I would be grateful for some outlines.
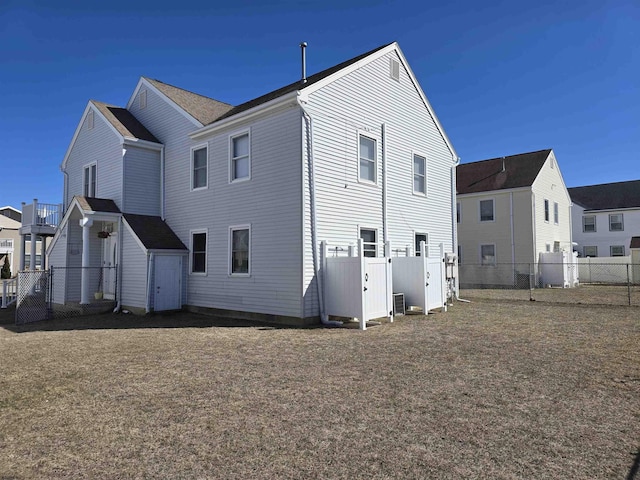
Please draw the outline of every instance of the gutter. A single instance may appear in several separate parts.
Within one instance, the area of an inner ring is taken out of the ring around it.
[[[320,279],[320,273],[318,254],[317,227],[315,189],[314,163],[313,148],[313,120],[311,116],[304,106],[301,98],[297,95],[296,99],[308,126],[306,138],[308,147],[307,162],[308,168],[309,182],[311,234],[313,265],[315,276],[318,295],[318,301],[320,313],[320,320],[323,325],[330,326],[341,326],[343,322],[335,321],[330,321],[326,312],[324,292],[322,282]]]

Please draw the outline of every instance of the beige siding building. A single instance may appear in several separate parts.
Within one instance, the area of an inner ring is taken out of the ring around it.
[[[537,282],[539,257],[542,252],[571,251],[571,202],[553,151],[551,149],[463,164],[457,167],[457,203],[458,251],[461,286],[516,286],[524,280],[528,286],[529,275],[533,275]]]

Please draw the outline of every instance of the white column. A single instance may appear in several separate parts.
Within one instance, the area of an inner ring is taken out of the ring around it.
[[[45,256],[46,250],[46,241],[47,237],[42,235],[41,240],[41,269],[42,271],[46,270],[47,266],[46,261],[46,254]]]
[[[82,252],[81,263],[82,267],[81,272],[81,304],[90,304],[89,280],[90,274],[88,267],[90,262],[89,250],[90,240],[90,229],[93,224],[93,219],[84,217],[78,222],[82,228]]]
[[[20,259],[20,264],[19,271],[24,271],[25,267],[25,257],[26,251],[25,253],[26,245],[26,238],[25,234],[21,234],[20,237],[21,246]]]
[[[36,245],[37,237],[38,236],[33,233],[31,233],[30,244],[30,263],[29,270],[35,271],[36,267],[36,258],[37,250]]]

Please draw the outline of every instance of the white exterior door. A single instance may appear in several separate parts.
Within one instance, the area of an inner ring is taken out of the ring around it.
[[[366,320],[374,318],[385,317],[391,316],[390,309],[389,295],[390,291],[389,286],[391,280],[389,279],[390,270],[388,267],[388,258],[382,257],[377,258],[364,258],[364,291],[366,314]]]
[[[104,239],[103,246],[103,273],[103,291],[105,299],[115,299],[115,295],[117,271],[116,267],[117,263],[117,234],[113,233],[108,237]]]
[[[176,310],[181,308],[181,272],[182,256],[158,255],[154,261],[155,265],[154,282],[154,311]]]

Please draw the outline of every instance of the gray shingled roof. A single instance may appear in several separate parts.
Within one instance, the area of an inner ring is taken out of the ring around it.
[[[206,125],[214,121],[235,107],[223,102],[179,88],[151,78],[143,77],[147,81],[202,124]]]
[[[160,250],[168,249],[169,250],[188,250],[182,242],[166,223],[159,216],[153,216],[130,214],[124,214],[124,218],[139,239],[147,249]]]
[[[111,105],[94,100],[90,100],[94,105],[115,128],[122,135],[126,137],[130,137],[157,143],[161,143],[148,131],[146,127],[135,118],[133,114],[124,108]]]
[[[121,213],[121,212],[113,200],[92,197],[78,196],[73,197],[77,200],[81,208],[85,211],[103,212],[114,213]]]
[[[599,210],[616,209],[640,207],[640,180],[631,181],[567,188],[573,202],[581,206],[587,210]]]
[[[640,248],[640,236],[635,236],[631,238],[630,247],[631,248],[635,249],[636,248]]]
[[[551,149],[537,151],[457,165],[456,170],[457,194],[463,194],[531,186],[537,177],[540,170],[551,153]]]

